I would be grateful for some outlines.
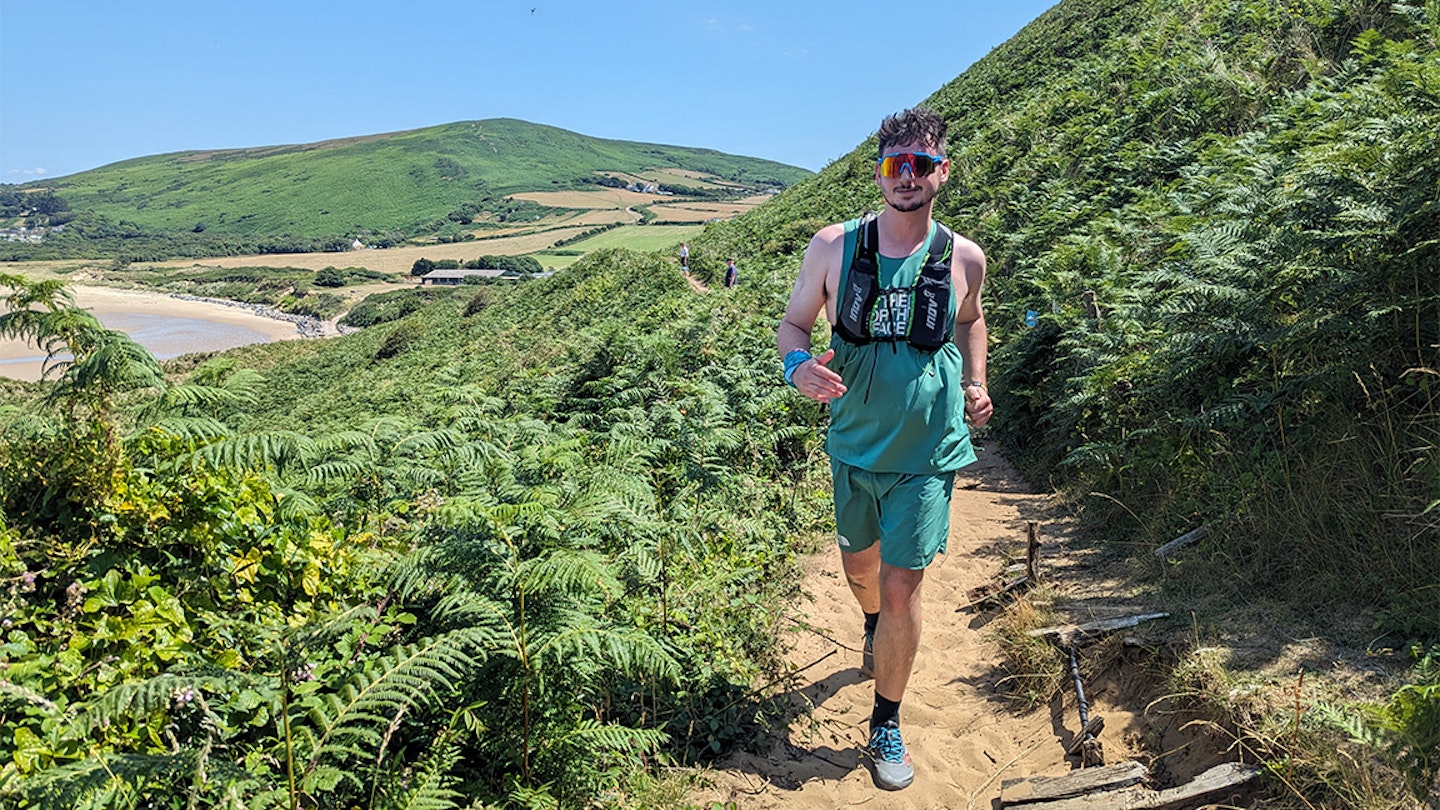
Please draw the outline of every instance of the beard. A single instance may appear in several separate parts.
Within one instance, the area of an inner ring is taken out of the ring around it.
[[[889,195],[885,195],[885,200],[888,206],[901,213],[906,213],[918,210],[929,204],[934,199],[934,194],[929,192],[923,187],[919,187],[921,194],[906,202],[898,202]]]

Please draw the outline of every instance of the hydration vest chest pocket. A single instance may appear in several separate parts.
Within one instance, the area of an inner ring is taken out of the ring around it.
[[[876,299],[870,322],[870,335],[876,339],[893,339],[902,338],[908,333],[910,322],[912,292],[910,288],[888,288],[880,292]]]

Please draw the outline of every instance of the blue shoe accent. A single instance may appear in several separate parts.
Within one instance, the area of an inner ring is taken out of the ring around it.
[[[887,790],[900,790],[910,785],[915,777],[912,761],[902,740],[900,730],[897,723],[890,721],[871,730],[869,748],[875,767],[874,773],[876,784],[881,788]]]

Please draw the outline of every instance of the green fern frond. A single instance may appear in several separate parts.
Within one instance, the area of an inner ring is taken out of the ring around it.
[[[277,507],[277,515],[284,520],[291,521],[310,515],[318,514],[320,510],[318,502],[308,494],[298,490],[281,487],[273,487],[272,492],[276,499]]]
[[[370,432],[350,430],[329,433],[315,440],[311,451],[317,456],[322,456],[362,449],[373,456],[376,452],[377,447],[374,437]]]
[[[560,592],[571,594],[583,594],[602,593],[610,600],[622,593],[622,587],[614,575],[613,568],[605,558],[595,552],[559,550],[520,564],[521,579],[527,590],[535,593]]]
[[[1352,713],[1330,704],[1321,704],[1317,707],[1322,718],[1348,735],[1351,741],[1375,752],[1400,776],[1416,798],[1423,801],[1440,769],[1440,685],[1408,684],[1397,690],[1386,704],[1360,704],[1357,712]]]
[[[403,455],[410,455],[422,452],[435,452],[441,450],[447,450],[462,445],[465,440],[463,434],[455,430],[439,430],[434,431],[415,433],[405,437],[395,444],[393,452]]]
[[[75,353],[76,360],[64,362],[64,369],[55,387],[47,396],[47,401],[56,402],[73,397],[97,398],[107,396],[116,392],[147,388],[164,388],[164,376],[158,362],[150,352],[122,332],[106,330],[87,346],[88,351],[81,351],[71,342],[71,351]]]
[[[391,718],[398,712],[410,710],[431,700],[437,692],[445,692],[455,688],[460,680],[477,669],[488,656],[496,635],[486,627],[469,627],[427,639],[415,644],[399,646],[371,661],[336,692],[311,697],[303,708],[314,729],[306,772],[313,771],[326,758],[352,759],[364,751],[355,747],[357,740],[373,747]]]
[[[622,558],[631,561],[638,576],[644,581],[653,582],[659,579],[662,565],[656,546],[648,543],[638,543],[630,546],[625,552]]]
[[[198,417],[188,416],[165,416],[151,422],[151,428],[161,431],[188,443],[199,444],[211,443],[224,438],[231,433],[229,428],[217,419],[207,416]]]
[[[497,640],[508,636],[507,622],[499,620],[504,614],[504,608],[493,600],[470,591],[461,590],[444,595],[430,610],[430,620],[440,627],[467,627],[476,630],[483,628],[491,635],[484,645],[492,649],[497,645]]]
[[[281,474],[298,464],[308,455],[312,443],[306,436],[290,431],[252,433],[233,437],[208,444],[196,451],[193,457],[196,461],[203,460],[214,466],[241,470],[271,467]]]
[[[311,466],[307,472],[307,480],[312,483],[319,484],[340,481],[346,481],[359,477],[372,468],[358,461],[331,461]]]
[[[616,724],[603,724],[591,718],[582,720],[551,744],[557,748],[574,750],[575,753],[593,756],[598,752],[620,753],[629,758],[639,759],[643,755],[655,752],[669,740],[669,736],[660,729],[638,729]]]
[[[507,804],[526,810],[552,810],[561,804],[551,792],[549,784],[534,786],[527,786],[516,780],[506,797]]]
[[[442,457],[447,464],[463,467],[478,468],[500,456],[498,448],[488,442],[480,441],[470,441],[447,448],[447,452]]]
[[[41,708],[48,712],[59,712],[59,706],[42,694],[33,690],[5,679],[0,679],[0,695],[8,696]],[[0,527],[3,527],[3,521],[0,521]]]
[[[140,797],[137,788],[159,781],[177,784],[188,782],[195,770],[196,760],[195,751],[171,755],[106,754],[43,770],[29,775],[16,792],[35,810],[105,810],[134,806]]]
[[[617,630],[596,626],[592,618],[581,614],[575,614],[571,620],[565,623],[564,629],[546,636],[531,652],[537,668],[543,669],[547,666],[575,668],[579,662],[594,658],[605,660],[621,672],[636,678],[651,676],[671,683],[679,676],[679,665],[656,640],[639,630]]]
[[[0,286],[9,287],[13,291],[4,298],[8,314],[27,310],[36,303],[51,311],[62,308],[69,308],[74,306],[73,294],[63,281],[56,279],[34,281],[16,274],[0,274]],[[0,329],[6,322],[4,317],[0,315]],[[18,335],[0,332],[7,337],[17,337]]]
[[[432,754],[424,758],[415,771],[402,781],[396,776],[391,777],[387,786],[382,792],[375,806],[376,810],[452,810],[465,797],[454,788],[457,780],[449,773],[460,758],[460,748],[452,743],[437,745]]]
[[[234,685],[233,679],[216,676],[190,676],[163,674],[143,681],[119,684],[106,690],[88,704],[77,721],[84,734],[90,729],[104,727],[123,719],[140,721],[156,712],[168,709],[178,696],[188,691],[197,694],[200,690],[225,691]],[[219,725],[220,719],[205,709],[211,721]]]
[[[244,390],[236,390],[226,387],[189,383],[170,387],[156,402],[156,407],[165,411],[184,411],[198,409],[214,410],[226,407],[249,404],[254,400],[253,394]]]

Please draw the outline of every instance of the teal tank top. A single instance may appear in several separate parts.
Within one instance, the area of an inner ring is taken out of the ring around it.
[[[952,340],[933,352],[924,352],[905,342],[877,342],[856,346],[833,334],[829,346],[836,351],[829,367],[841,376],[848,392],[830,403],[831,417],[825,448],[833,459],[867,471],[912,474],[936,474],[954,471],[976,460],[964,414],[964,372],[962,355]],[[926,259],[927,239],[915,253],[903,259],[877,256],[882,287],[912,286]],[[840,289],[844,288],[856,246],[857,219],[846,222]],[[952,288],[948,315],[953,321],[957,306]],[[932,221],[930,237],[936,228]]]

